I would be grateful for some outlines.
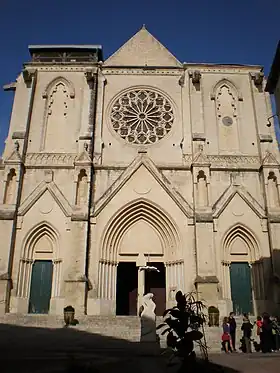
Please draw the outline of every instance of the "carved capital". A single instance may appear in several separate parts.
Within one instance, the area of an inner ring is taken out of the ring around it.
[[[201,79],[201,74],[199,70],[194,70],[196,71],[191,71],[189,72],[189,76],[191,79],[193,84],[199,84]]]
[[[179,79],[179,81],[178,82],[181,87],[183,87],[185,84],[185,73],[183,73]]]
[[[25,83],[27,84],[31,83],[32,79],[34,76],[36,72],[36,69],[29,69],[25,68],[22,73],[23,77]]]
[[[87,69],[84,74],[87,81],[88,82],[90,82],[94,80],[95,76],[95,74],[93,70],[89,69]]]
[[[264,73],[262,72],[259,72],[255,73],[251,73],[251,77],[254,82],[256,86],[258,86],[262,85],[264,77]]]

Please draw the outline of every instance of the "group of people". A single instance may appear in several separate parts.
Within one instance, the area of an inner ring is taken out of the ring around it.
[[[256,321],[252,324],[247,314],[243,314],[243,322],[241,328],[244,336],[240,339],[241,345],[240,350],[245,353],[252,353],[252,341],[256,351],[262,351],[263,353],[279,351],[280,347],[280,319],[277,317],[271,317],[268,313],[264,313],[262,316],[258,316]],[[229,316],[224,318],[223,322],[222,349],[227,353],[232,352],[236,352],[236,330],[237,326],[233,311]],[[258,337],[258,341],[252,338],[252,332],[255,326],[257,328],[256,333]]]

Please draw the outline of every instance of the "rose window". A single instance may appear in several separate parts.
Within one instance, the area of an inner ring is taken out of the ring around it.
[[[120,136],[122,138],[132,144],[153,144],[161,139],[170,132],[173,123],[174,117],[171,105],[168,99],[156,92],[144,89],[140,89],[125,93],[113,103],[111,114],[111,122],[114,129]]]

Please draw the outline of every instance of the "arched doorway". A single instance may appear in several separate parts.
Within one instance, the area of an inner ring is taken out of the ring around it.
[[[138,313],[139,303],[144,293],[150,290],[155,294],[158,312],[162,313],[166,306],[166,300],[171,287],[183,285],[184,281],[183,261],[181,255],[181,251],[179,235],[174,222],[160,207],[145,199],[138,199],[121,209],[110,221],[104,235],[101,250],[101,258],[99,268],[99,296],[101,303],[106,304],[106,311],[112,314],[121,314],[132,315]],[[154,272],[151,267],[158,268]]]
[[[58,234],[49,223],[43,222],[38,225],[30,232],[23,245],[22,256],[20,260],[19,277],[17,291],[17,296],[21,298],[26,298],[28,306],[27,312],[30,313],[44,314],[49,313],[52,299],[59,296],[59,291],[61,264],[61,260],[58,259],[58,251],[59,245]]]
[[[224,298],[231,300],[232,304],[232,310],[238,315],[245,313],[254,314],[256,310],[256,302],[258,299],[262,299],[263,291],[263,268],[259,253],[259,247],[256,239],[249,229],[239,224],[231,228],[227,233],[224,239],[222,247],[223,249],[223,288]]]

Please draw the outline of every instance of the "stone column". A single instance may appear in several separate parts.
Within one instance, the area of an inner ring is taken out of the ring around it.
[[[142,298],[144,294],[145,290],[145,270],[140,270],[140,267],[142,267],[146,266],[146,259],[144,255],[145,254],[138,254],[137,260],[136,261],[136,265],[138,268],[138,287],[137,306],[137,314],[142,304]]]

